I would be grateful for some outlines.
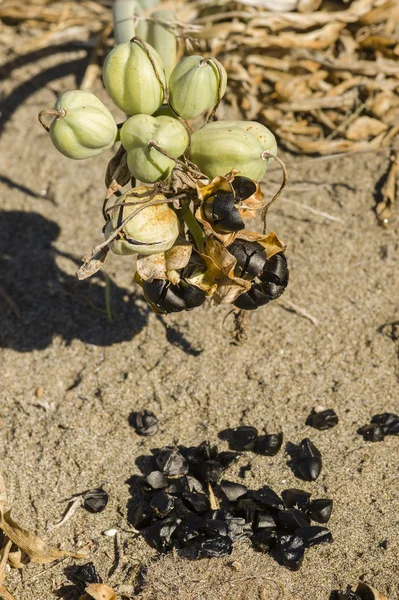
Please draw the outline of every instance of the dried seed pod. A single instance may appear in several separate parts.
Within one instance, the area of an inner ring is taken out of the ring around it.
[[[110,243],[110,249],[116,254],[130,254],[137,253],[148,255],[163,252],[171,248],[179,235],[179,221],[177,215],[167,203],[150,205],[151,201],[139,203],[137,196],[133,196],[132,192],[140,197],[148,191],[148,187],[142,186],[130,191],[121,198],[118,206],[110,211],[110,219],[105,228],[105,238],[108,239],[113,232],[134,212],[140,208],[145,207],[139,213],[126,222],[116,239]],[[156,194],[153,201],[161,201],[167,199],[161,194]]]
[[[306,509],[309,503],[310,498],[311,494],[303,490],[295,488],[290,488],[282,492],[282,496],[284,503],[287,508],[296,508],[300,510]]]
[[[156,50],[149,45],[134,38],[132,41],[120,44],[111,51],[106,58],[103,68],[103,79],[106,90],[116,105],[128,115],[144,114],[151,115],[160,107],[164,99],[164,92],[166,81],[162,60]]]
[[[283,564],[289,569],[293,571],[298,571],[302,564],[304,556],[304,545],[302,539],[293,533],[282,535],[279,540],[279,548]]]
[[[313,409],[309,416],[307,417],[306,424],[310,426],[319,430],[324,430],[332,428],[338,424],[338,417],[333,409],[319,410]]]
[[[63,154],[69,158],[80,160],[92,157],[111,147],[115,143],[118,131],[117,126],[111,114],[99,99],[92,93],[80,90],[65,92],[56,102],[54,110],[59,113],[52,122],[49,130],[50,138],[57,149]]]
[[[106,507],[108,503],[109,498],[107,492],[102,488],[96,488],[85,493],[83,497],[84,498],[83,507],[88,511],[92,513],[98,513],[103,511]]]
[[[139,435],[146,436],[153,436],[158,432],[159,428],[159,424],[158,419],[154,413],[145,409],[133,413],[133,425],[136,431]]]
[[[399,415],[392,413],[381,413],[383,414],[374,415],[371,420],[371,423],[379,425],[383,430],[386,435],[399,435]]]
[[[307,508],[307,512],[312,520],[322,523],[327,523],[331,517],[333,505],[333,501],[329,499],[315,499],[310,502]]]
[[[283,253],[280,252],[267,259],[262,273],[254,280],[249,291],[240,295],[233,303],[237,307],[244,310],[254,310],[281,296],[288,284],[289,276],[287,261]]]
[[[227,74],[222,64],[214,58],[206,58],[196,55],[192,55],[184,58],[176,65],[171,74],[169,80],[169,90],[170,92],[169,101],[175,112],[183,119],[191,119],[196,117],[206,110],[216,106],[225,93],[227,82]]]
[[[374,422],[364,426],[358,429],[357,433],[363,436],[364,441],[379,442],[384,441],[385,435],[383,427]]]
[[[255,443],[254,452],[261,455],[266,456],[274,456],[278,453],[281,448],[283,441],[283,434],[284,433],[280,432],[276,434],[268,434],[261,436],[259,436]]]
[[[126,120],[121,128],[120,135],[121,142],[127,153],[127,162],[130,172],[136,179],[148,183],[168,179],[176,163],[152,146],[153,142],[172,157],[177,158],[185,152],[189,139],[188,132],[182,123],[176,118],[165,116],[154,117],[146,114],[138,114]]]
[[[297,466],[297,470],[302,479],[309,481],[315,481],[318,477],[322,469],[322,460],[320,452],[312,442],[306,437],[298,446]]]
[[[332,534],[327,528],[318,526],[304,526],[295,530],[295,535],[299,537],[303,542],[304,547],[307,548],[321,543],[332,542]]]
[[[241,202],[249,198],[256,193],[258,186],[256,182],[247,177],[236,175],[231,183],[233,188],[236,202]]]

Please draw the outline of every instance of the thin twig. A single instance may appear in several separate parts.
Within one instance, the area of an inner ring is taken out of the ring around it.
[[[311,321],[313,325],[318,326],[319,322],[317,318],[312,315],[305,309],[301,307],[286,299],[280,300],[278,305],[282,308],[290,312],[293,312]]]
[[[57,523],[53,525],[49,524],[46,529],[47,533],[62,526],[72,517],[80,506],[82,506],[83,501],[83,497],[79,496],[68,506],[66,511],[64,515],[61,520]]]
[[[326,219],[344,224],[344,222],[341,218],[337,217],[334,216],[322,211],[320,211],[306,204],[293,200],[287,198],[283,198],[282,201],[288,203],[292,204],[310,212],[316,215],[318,215]]]
[[[284,162],[280,158],[268,151],[264,151],[261,155],[262,159],[265,160],[268,158],[272,158],[277,161],[281,168],[283,172],[283,180],[278,191],[272,199],[264,208],[262,212],[262,218],[264,226],[263,227],[263,234],[266,235],[266,221],[267,213],[271,205],[278,199],[282,192],[282,191],[287,184],[288,180],[288,175],[286,167]]]

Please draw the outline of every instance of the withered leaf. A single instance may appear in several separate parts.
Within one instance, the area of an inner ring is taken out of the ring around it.
[[[385,131],[388,127],[388,125],[377,119],[371,117],[365,116],[361,116],[348,126],[346,133],[347,139],[355,141],[365,140],[371,137],[375,137]]]
[[[5,481],[1,471],[0,472],[0,509],[4,507],[6,503],[7,499],[6,494],[6,490]]]
[[[5,600],[16,600],[15,598],[4,586],[0,585],[0,598],[2,598]]]
[[[25,554],[24,556],[22,552],[18,547],[17,550],[8,553],[8,561],[10,565],[12,568],[21,569],[25,566],[27,562],[27,558]]]
[[[12,546],[12,544],[11,540],[7,540],[4,545],[0,552],[1,559],[0,562],[0,586],[2,585],[5,579],[6,575],[6,567],[8,560],[9,552]]]
[[[149,255],[140,255],[137,259],[136,268],[138,274],[142,280],[151,282],[155,279],[167,279],[166,270],[165,252],[160,253]]]
[[[181,237],[178,237],[173,247],[165,252],[166,267],[167,271],[183,269],[188,263],[190,259],[192,252],[192,245],[188,241]]]
[[[88,585],[85,589],[86,594],[80,597],[80,600],[92,600],[90,599],[99,600],[116,600],[116,592],[110,587],[104,584],[98,583],[93,583]]]
[[[241,294],[247,291],[251,286],[250,282],[237,278],[232,279],[225,277],[218,281],[217,289],[215,293],[214,298],[217,304],[225,304],[234,302]]]
[[[4,512],[0,511],[1,516],[0,527],[8,538],[23,552],[27,555],[32,562],[39,564],[46,564],[67,556],[78,558],[85,558],[86,554],[81,552],[64,551],[48,544],[38,536],[23,528],[12,519],[10,511]]]
[[[105,184],[107,188],[107,198],[111,197],[112,194],[126,185],[131,180],[131,174],[127,165],[127,154],[124,148],[121,146],[108,164],[105,179]]]
[[[266,252],[267,258],[270,258],[276,254],[285,250],[286,246],[278,237],[274,232],[270,232],[268,235],[264,235],[254,232],[245,230],[237,234],[237,239],[242,239],[247,241],[256,242],[260,244],[265,248]]]
[[[89,259],[83,258],[83,263],[77,272],[77,277],[79,280],[83,280],[93,275],[101,269],[108,253],[109,247],[106,246],[96,253],[93,258]]]

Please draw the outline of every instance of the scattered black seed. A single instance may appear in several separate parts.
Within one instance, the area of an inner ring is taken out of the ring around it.
[[[150,525],[153,516],[150,508],[147,502],[142,501],[134,507],[129,516],[129,520],[134,527],[140,530]]]
[[[109,498],[107,492],[101,488],[96,488],[85,493],[84,498],[83,507],[88,511],[92,513],[98,513],[103,511],[106,507],[108,503]]]
[[[185,517],[177,527],[173,533],[173,538],[177,540],[183,548],[190,540],[192,540],[199,536],[202,530],[204,524],[204,520],[200,517],[192,514]]]
[[[150,508],[157,516],[161,517],[165,516],[173,510],[174,506],[174,497],[170,496],[164,491],[159,491],[154,495],[149,503]]]
[[[307,481],[315,481],[321,473],[322,467],[322,461],[320,452],[312,442],[307,437],[298,445],[297,466],[297,471],[301,478]]]
[[[73,574],[70,578],[75,583],[80,583],[86,586],[92,583],[102,583],[101,577],[97,574],[96,569],[93,563],[89,561],[89,563],[74,567]]]
[[[303,561],[305,549],[301,538],[292,533],[293,534],[282,535],[279,540],[279,546],[281,558],[284,566],[293,571],[297,571],[301,566]]]
[[[226,521],[217,519],[208,519],[204,521],[203,530],[205,534],[212,537],[217,536],[224,536],[228,534],[228,526]]]
[[[159,424],[158,419],[154,413],[150,411],[144,409],[133,413],[133,426],[138,434],[144,436],[153,436],[158,432],[159,428]]]
[[[249,489],[244,485],[232,482],[225,480],[221,480],[220,487],[222,491],[225,495],[229,501],[233,502],[246,495]]]
[[[332,428],[338,424],[338,417],[333,409],[328,409],[320,411],[313,409],[306,421],[306,425],[308,425],[319,430],[324,430]]]
[[[212,460],[201,463],[199,470],[199,474],[201,478],[204,482],[216,483],[219,481],[223,471],[223,467],[218,461]]]
[[[246,523],[251,523],[255,520],[255,516],[259,509],[258,505],[251,499],[247,498],[242,499],[238,500],[236,508],[236,514],[239,516],[244,518]]]
[[[152,471],[149,475],[145,477],[145,481],[153,490],[166,488],[168,486],[168,482],[166,476],[160,471]]]
[[[381,413],[383,414],[374,415],[371,420],[371,423],[375,423],[381,427],[386,435],[399,435],[399,416],[393,413]]]
[[[222,465],[225,469],[226,469],[237,461],[240,455],[238,452],[226,451],[224,451],[218,454],[218,460]]]
[[[256,530],[262,529],[273,530],[277,530],[278,524],[277,517],[269,513],[261,512],[263,511],[258,511],[255,517],[254,522],[254,526]]]
[[[380,442],[384,440],[385,436],[384,430],[381,426],[376,423],[371,423],[358,429],[357,433],[363,436],[364,441],[376,442]]]
[[[351,586],[347,586],[347,588],[346,592],[337,590],[333,591],[330,596],[330,600],[361,600],[360,596],[353,591]]]
[[[318,526],[307,526],[296,529],[295,533],[303,542],[304,547],[307,548],[321,543],[332,542],[332,534],[327,528]]]
[[[315,499],[310,502],[307,510],[308,514],[312,520],[319,522],[324,524],[328,522],[331,516],[333,505],[333,501],[329,499]]]
[[[306,515],[302,513],[298,510],[293,508],[294,509],[280,510],[278,514],[278,520],[280,528],[284,530],[289,532],[293,532],[298,528],[310,526],[310,519]]]
[[[168,485],[165,491],[169,494],[174,495],[179,495],[186,491],[190,491],[188,479],[184,476],[180,477],[176,477],[170,480]]]
[[[253,449],[257,439],[258,433],[256,428],[251,426],[240,426],[235,429],[231,430],[230,437],[230,447],[234,450],[244,451]]]
[[[270,488],[270,487],[266,486],[252,493],[253,498],[257,501],[266,506],[270,508],[279,509],[284,509],[284,504],[281,498]]]
[[[188,463],[176,447],[165,447],[161,449],[161,450],[156,459],[157,464],[164,474],[171,477],[182,475],[186,475],[189,471]]]
[[[296,508],[300,510],[306,509],[307,505],[308,506],[311,494],[303,490],[295,488],[290,488],[282,492],[282,496],[284,503],[287,508]]]
[[[244,518],[235,517],[227,520],[228,530],[228,536],[234,541],[240,539],[244,537],[252,537],[252,528],[250,523],[246,523]]]
[[[185,477],[188,488],[188,491],[193,491],[201,493],[204,491],[203,486],[199,480],[192,476],[188,475]]]
[[[384,550],[386,550],[388,547],[388,541],[386,538],[385,540],[381,540],[378,544],[378,547]]]
[[[166,550],[172,547],[171,539],[174,532],[179,525],[179,521],[172,517],[168,517],[165,519],[156,521],[143,531],[142,535],[149,545],[154,548],[160,550]]]
[[[272,530],[267,528],[263,528],[256,531],[251,539],[253,545],[259,550],[265,553],[269,552],[275,548],[277,543],[277,536],[276,532]]]
[[[205,494],[196,492],[184,492],[182,496],[186,501],[195,511],[200,512],[205,512],[210,510],[210,502],[208,498]]]
[[[226,535],[219,535],[214,537],[206,538],[202,539],[199,550],[199,555],[204,558],[215,558],[232,554],[232,540]]]
[[[254,450],[255,453],[266,456],[274,456],[278,453],[281,448],[283,441],[283,434],[284,433],[280,432],[275,434],[269,434],[263,435],[258,437],[255,443]]]

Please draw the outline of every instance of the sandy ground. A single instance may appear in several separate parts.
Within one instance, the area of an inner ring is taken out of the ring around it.
[[[76,87],[84,71],[85,54],[77,51],[64,54],[43,51],[31,65],[16,64],[5,85],[2,121],[0,242],[1,284],[19,310],[19,316],[0,299],[1,390],[0,401],[0,464],[7,481],[15,518],[40,534],[63,515],[69,496],[102,484],[111,496],[106,511],[94,516],[80,509],[66,525],[46,537],[65,548],[87,548],[100,574],[113,585],[131,585],[129,567],[142,563],[148,570],[141,598],[197,600],[242,599],[278,598],[280,582],[288,600],[328,600],[331,591],[364,579],[394,599],[399,597],[399,438],[391,437],[378,444],[366,443],[355,431],[376,413],[399,410],[398,219],[389,231],[378,228],[373,210],[375,193],[387,166],[387,154],[366,154],[326,161],[305,161],[288,156],[291,187],[270,215],[268,225],[287,243],[291,282],[284,298],[251,315],[250,340],[243,346],[234,346],[221,325],[229,307],[205,308],[165,319],[151,314],[132,280],[134,268],[129,258],[110,257],[104,270],[112,280],[112,322],[105,313],[103,275],[83,283],[74,278],[81,257],[101,238],[103,174],[111,152],[90,161],[72,162],[57,153],[36,120],[39,109],[52,106],[57,95]],[[128,520],[131,477],[140,473],[138,457],[150,454],[150,449],[175,442],[192,445],[207,438],[216,443],[220,430],[242,424],[284,431],[285,442],[297,443],[308,435],[323,453],[324,469],[316,483],[302,483],[293,476],[283,450],[273,459],[246,453],[227,475],[254,488],[268,483],[278,492],[288,487],[304,487],[316,497],[331,497],[335,504],[330,526],[335,543],[308,550],[301,571],[292,573],[244,542],[236,544],[232,557],[191,562],[172,555],[160,557],[140,538],[133,535]],[[52,567],[28,566],[22,577],[15,571],[8,576],[8,585],[19,600],[77,597],[68,577],[69,560]],[[129,413],[145,407],[158,414],[162,427],[155,438],[140,439],[129,425]],[[334,407],[341,420],[336,428],[321,433],[304,425],[312,406]],[[128,567],[106,579],[114,561],[113,540],[101,534],[112,526],[120,530]],[[280,176],[274,169],[265,183],[266,194],[273,193]],[[313,315],[315,323],[288,309],[289,301]],[[301,203],[336,217],[335,221],[309,211]],[[110,106],[98,81],[95,91]],[[240,467],[247,465],[244,478],[239,479]],[[40,399],[34,394],[38,387],[44,388]]]

